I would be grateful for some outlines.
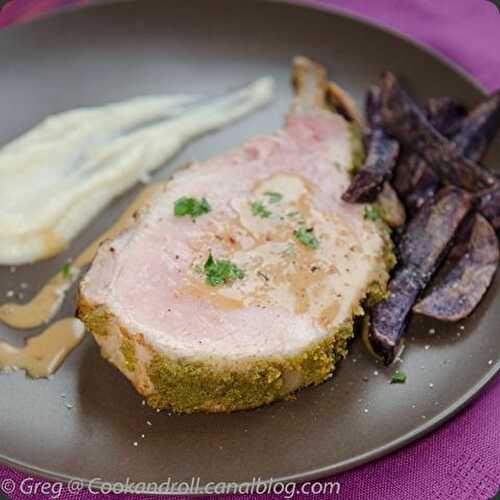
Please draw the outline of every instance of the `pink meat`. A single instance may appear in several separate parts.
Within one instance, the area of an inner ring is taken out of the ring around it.
[[[341,196],[349,184],[348,170],[352,161],[350,128],[342,117],[322,110],[290,117],[285,128],[273,135],[254,138],[239,148],[206,162],[193,164],[175,174],[134,227],[101,247],[91,268],[81,285],[81,294],[90,305],[103,305],[116,316],[128,331],[139,334],[156,349],[173,356],[198,358],[215,357],[232,360],[256,356],[292,355],[324,337],[335,326],[350,318],[370,282],[380,277],[380,257],[384,243],[373,223],[363,219],[363,206],[343,203]],[[303,247],[293,236],[293,221],[255,219],[250,221],[263,235],[257,236],[241,222],[242,214],[237,210],[255,198],[259,183],[280,182],[289,178],[308,186],[308,191],[301,199],[314,213],[320,244],[318,251]],[[285,268],[275,254],[284,245],[293,246],[299,263],[318,262],[318,268],[330,270],[321,283],[310,284],[311,295],[307,307],[300,307],[293,279],[301,270],[293,269],[292,259]],[[246,278],[220,287],[211,287],[205,283],[201,268],[210,250],[216,259],[229,259],[245,269]],[[173,211],[175,200],[184,196],[207,198],[213,210],[193,221],[190,217],[175,217]],[[255,277],[260,265],[282,270],[266,282]]]

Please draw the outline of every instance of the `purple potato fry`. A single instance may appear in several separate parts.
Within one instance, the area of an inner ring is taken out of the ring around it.
[[[393,182],[397,192],[403,199],[408,210],[413,213],[434,195],[440,187],[440,180],[438,176],[422,157],[414,152],[406,152],[400,159],[396,167]],[[455,100],[449,97],[428,99],[425,109],[426,115],[432,125],[445,136],[452,132],[457,130],[465,114],[465,108]]]
[[[393,74],[385,72],[381,80],[381,115],[383,124],[386,130],[408,148],[420,154],[436,172],[440,177],[453,184],[473,192],[494,187],[500,184],[493,174],[465,157],[453,143],[436,130],[429,121],[424,113],[399,84]]]
[[[426,115],[430,123],[442,134],[446,137],[451,138],[454,134],[458,132],[460,126],[466,114],[466,110],[464,106],[456,100],[450,97],[441,97],[439,98],[432,98],[428,100],[425,107]]]
[[[397,269],[389,284],[389,296],[374,306],[371,316],[371,327],[367,336],[374,351],[383,359],[385,364],[390,364],[394,359],[400,339],[403,333],[411,310],[415,301],[431,279],[446,253],[458,227],[471,208],[472,204],[471,196],[457,187],[449,186],[440,190],[432,201],[424,205],[416,214],[410,222],[398,245],[399,260]]]
[[[430,293],[413,307],[414,312],[445,321],[458,321],[468,316],[477,306],[489,287],[495,274],[498,265],[499,253],[498,242],[494,228],[490,224],[481,214],[475,214],[466,252],[446,276],[441,284],[433,289]]]
[[[360,170],[355,174],[349,187],[342,196],[343,201],[354,203],[363,203],[374,202],[379,194],[382,190],[384,183],[392,177],[393,171],[399,152],[399,144],[395,141],[387,137],[385,133],[380,129],[374,129],[371,134],[366,161]]]
[[[480,160],[491,140],[500,122],[500,94],[497,93],[478,105],[466,116],[462,117],[462,108],[453,99],[447,98],[432,99],[427,102],[426,112],[430,122],[442,133],[449,136],[457,149],[468,158],[476,161]],[[439,178],[421,157],[414,153],[408,155],[397,165],[394,182],[409,211],[413,212],[429,199],[437,190],[439,186]],[[484,193],[478,193],[479,209],[493,225],[496,229],[500,229],[500,192],[494,189]]]
[[[500,90],[478,105],[464,118],[459,123],[455,130],[450,137],[459,152],[474,162],[480,161],[485,152],[488,145],[495,134],[500,124]]]
[[[376,86],[371,86],[367,94],[366,101],[366,113],[371,130],[365,131],[365,142],[367,142],[367,156],[364,165],[354,176],[350,185],[342,197],[345,202],[357,203],[374,202],[383,189],[386,182],[392,177],[397,158],[399,154],[399,144],[394,140],[389,138],[381,128],[380,103],[380,89]]]
[[[382,358],[384,364],[388,365],[392,363],[397,353],[400,340],[404,332],[411,309],[422,289],[421,278],[412,267],[400,267],[396,271],[389,284],[388,290],[389,294],[387,298],[378,303],[372,308],[370,326],[366,339],[371,347],[371,351],[378,357]]]

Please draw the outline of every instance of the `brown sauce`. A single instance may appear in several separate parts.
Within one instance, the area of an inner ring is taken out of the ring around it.
[[[286,305],[297,315],[311,313],[320,327],[327,328],[333,323],[339,312],[339,302],[333,298],[336,286],[332,284],[330,277],[339,273],[332,260],[335,250],[331,240],[335,235],[324,234],[319,249],[311,249],[301,244],[294,236],[294,230],[310,225],[319,231],[327,225],[331,227],[331,221],[326,221],[323,215],[314,210],[312,201],[315,188],[312,184],[296,174],[277,173],[266,180],[257,182],[253,190],[253,197],[233,200],[232,205],[239,217],[226,225],[225,230],[228,234],[242,233],[253,242],[244,249],[237,246],[227,245],[228,259],[234,261],[246,270],[246,278],[223,287],[214,288],[201,282],[198,274],[193,274],[190,284],[185,287],[186,292],[211,304],[217,309],[237,309],[255,305],[264,306],[277,304]],[[265,200],[265,193],[276,192],[282,196],[277,203],[267,203],[266,207],[273,213],[272,217],[258,217],[252,212],[250,203],[254,200]],[[335,226],[338,233],[346,232],[339,220]]]
[[[32,378],[46,378],[56,370],[68,355],[84,339],[85,331],[83,323],[75,318],[65,318],[54,323],[39,335],[28,339],[25,347],[18,348],[4,342],[0,342],[0,370],[25,370]]]

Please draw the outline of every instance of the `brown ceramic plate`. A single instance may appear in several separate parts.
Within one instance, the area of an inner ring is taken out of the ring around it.
[[[0,453],[2,461],[53,478],[100,478],[107,481],[144,481],[187,480],[200,475],[202,485],[209,481],[246,481],[254,477],[297,480],[322,476],[351,468],[395,450],[439,425],[464,405],[498,372],[500,311],[497,280],[478,310],[463,325],[414,320],[408,333],[403,366],[409,377],[405,385],[388,384],[393,368],[384,369],[374,363],[358,338],[334,378],[318,387],[301,391],[295,401],[285,401],[258,410],[225,415],[172,416],[147,409],[122,375],[102,359],[92,338],[87,338],[50,381],[31,381],[22,373],[0,376]],[[141,0],[73,11],[0,32],[0,144],[9,141],[48,114],[79,106],[101,104],[130,96],[166,91],[217,92],[270,73],[278,82],[275,104],[227,129],[193,143],[156,175],[164,178],[190,158],[209,158],[257,133],[270,132],[279,127],[290,102],[289,75],[291,57],[300,52],[327,65],[335,79],[361,99],[366,88],[385,67],[402,76],[418,96],[454,95],[470,104],[480,99],[484,92],[457,69],[417,45],[397,35],[352,18],[293,5],[262,2]],[[86,230],[63,256],[36,265],[20,267],[14,274],[0,266],[0,298],[23,282],[29,283],[28,297],[66,260],[102,232],[132,199],[132,191],[121,197]],[[0,325],[0,338],[18,342],[37,331],[21,333]],[[485,163],[492,164],[500,158],[499,136]],[[75,300],[68,300],[61,314],[72,313]]]

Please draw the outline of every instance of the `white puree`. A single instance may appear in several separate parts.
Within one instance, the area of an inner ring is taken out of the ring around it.
[[[93,108],[78,109],[49,117],[27,133],[0,149],[0,264],[20,264],[33,262],[59,253],[110,201],[171,158],[182,146],[198,135],[223,126],[267,103],[272,96],[273,82],[271,78],[261,78],[248,86],[232,93],[202,102],[199,96],[185,95],[141,97],[124,102]]]

